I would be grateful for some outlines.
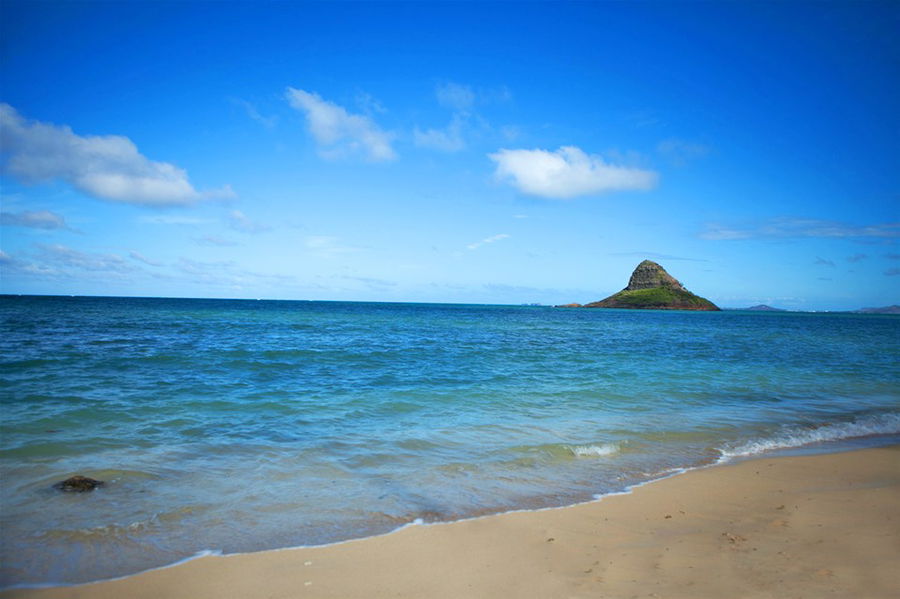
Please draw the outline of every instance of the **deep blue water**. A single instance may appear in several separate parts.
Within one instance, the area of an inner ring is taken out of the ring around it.
[[[782,448],[884,443],[900,440],[900,316],[790,313],[631,311],[499,306],[0,296],[0,389],[2,393],[0,586],[87,581],[127,574],[174,562],[204,550],[233,552],[322,543],[385,532],[414,521],[451,520],[484,513],[569,504],[682,469]],[[105,487],[88,494],[61,494],[51,486],[74,473],[107,480]]]

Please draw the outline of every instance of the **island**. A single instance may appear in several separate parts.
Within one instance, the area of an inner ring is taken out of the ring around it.
[[[782,312],[786,311],[786,310],[762,304],[750,307],[743,309],[746,311],[776,312]]]
[[[717,311],[721,309],[710,301],[689,291],[660,265],[650,260],[644,260],[632,272],[628,285],[621,291],[602,300],[586,304],[582,307],[589,308],[663,309],[709,311]]]
[[[891,306],[868,308],[863,308],[855,311],[856,313],[867,314],[900,314],[900,305],[889,305]]]

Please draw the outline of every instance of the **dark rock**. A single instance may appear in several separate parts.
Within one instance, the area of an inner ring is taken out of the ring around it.
[[[558,305],[553,307],[560,308],[578,308],[583,307],[582,304],[576,303],[567,303],[569,304]]]
[[[102,481],[79,475],[76,475],[53,485],[58,490],[66,492],[86,492],[91,491],[100,486],[105,485],[104,481]]]
[[[675,290],[685,290],[682,284],[668,273],[661,265],[649,260],[644,260],[634,270],[624,291],[631,291],[654,288],[665,287]]]

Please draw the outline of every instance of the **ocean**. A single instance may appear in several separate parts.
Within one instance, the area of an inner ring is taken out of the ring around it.
[[[177,562],[208,551],[228,553],[327,543],[385,533],[400,527],[515,510],[561,506],[589,500],[686,469],[773,452],[815,452],[900,442],[900,317],[873,314],[592,310],[509,306],[132,298],[0,296],[0,390],[2,394],[0,587],[84,582],[121,576]],[[107,481],[91,493],[62,493],[52,485],[76,473]]]

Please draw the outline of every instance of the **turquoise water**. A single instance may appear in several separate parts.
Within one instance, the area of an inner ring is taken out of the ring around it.
[[[2,297],[0,301],[0,352],[2,507],[1,586],[80,582],[123,575],[178,561],[202,551],[235,552],[324,543],[386,532],[412,522],[441,521],[515,509],[566,505],[614,491],[682,469],[784,448],[814,449],[828,443],[873,444],[900,441],[900,317],[881,315],[591,310],[490,306],[114,298]],[[50,485],[77,472],[108,481],[105,487],[87,494],[63,494]]]

